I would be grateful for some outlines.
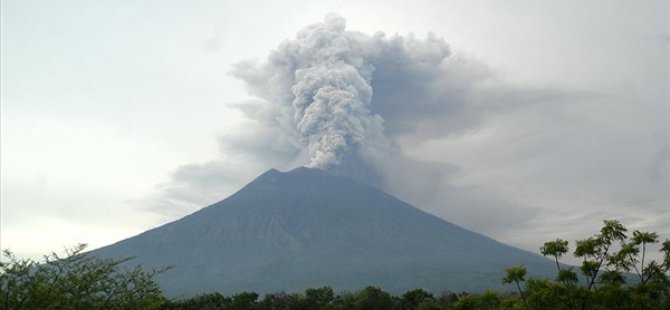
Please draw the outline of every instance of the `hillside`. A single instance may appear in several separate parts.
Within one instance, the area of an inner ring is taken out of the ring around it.
[[[499,288],[505,267],[525,265],[531,275],[553,277],[555,271],[552,262],[538,255],[505,245],[482,235],[469,231],[422,211],[375,188],[316,169],[298,168],[284,173],[273,169],[264,173],[230,197],[178,220],[97,250],[93,254],[105,257],[137,256],[133,263],[141,263],[146,267],[172,265],[176,267],[157,278],[166,294],[172,296],[188,296],[200,293],[219,291],[226,294],[247,290],[260,292],[301,291],[308,287],[330,286],[338,290],[357,290],[372,284],[395,293],[414,288],[423,288],[436,292],[447,290],[458,291],[474,291]]]

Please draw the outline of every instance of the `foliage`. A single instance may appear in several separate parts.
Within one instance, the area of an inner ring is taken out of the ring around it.
[[[363,310],[367,309],[371,310],[378,309],[380,310],[391,309],[393,304],[393,300],[390,294],[376,287],[369,286],[364,289],[356,294],[356,300],[354,304],[354,309],[358,309]]]
[[[605,220],[599,234],[577,241],[573,255],[583,260],[580,269],[584,285],[579,284],[579,276],[570,268],[561,267],[559,259],[569,251],[569,243],[561,239],[547,242],[539,249],[543,255],[554,258],[558,273],[554,283],[550,280],[532,279],[528,280],[523,291],[519,284],[525,280],[525,269],[521,267],[508,268],[503,283],[516,283],[522,302],[503,299],[502,308],[518,308],[522,305],[530,309],[670,309],[670,281],[667,276],[670,269],[670,241],[666,240],[660,250],[664,257],[662,262],[648,261],[646,255],[647,245],[659,242],[659,236],[654,232],[643,232],[636,229],[630,237],[627,228],[617,220]],[[631,271],[638,277],[631,282]]]
[[[0,262],[0,308],[5,309],[155,309],[166,301],[152,277],[168,268],[146,272],[139,266],[126,270],[122,265],[131,258],[121,260],[103,259],[92,257],[82,252],[87,245],[81,244],[65,251],[67,256],[61,257],[55,253],[44,256],[44,262],[38,263],[29,259],[18,259],[8,250],[3,251],[7,261]]]
[[[303,294],[291,294],[291,306],[281,307],[274,306],[260,309],[476,309],[670,309],[669,293],[670,283],[667,276],[670,265],[670,241],[662,242],[661,253],[665,256],[661,262],[647,261],[646,250],[648,245],[658,242],[658,234],[634,231],[629,238],[627,228],[616,220],[605,221],[598,234],[577,241],[573,255],[582,259],[582,265],[577,268],[569,267],[560,263],[560,259],[570,252],[568,241],[558,239],[545,243],[540,249],[542,254],[553,259],[556,264],[557,274],[555,279],[540,279],[528,278],[526,267],[518,266],[505,270],[503,284],[514,284],[518,293],[501,295],[495,292],[487,291],[479,294],[471,293],[456,294],[447,292],[436,298],[429,292],[419,289],[409,291],[396,298],[378,288],[368,287],[361,291],[334,295],[331,289],[309,289]],[[638,281],[631,281],[630,272],[635,272],[636,277]],[[324,300],[317,303],[307,300]],[[262,300],[261,304],[270,305]],[[266,300],[274,296],[267,295]],[[314,308],[307,305],[319,305]]]
[[[335,295],[333,289],[329,287],[325,287],[316,289],[311,288],[306,290],[305,293],[304,304],[304,308],[310,310],[318,309],[322,309],[326,307],[332,303],[335,299]]]
[[[92,258],[83,253],[84,245],[66,250],[66,257],[62,258],[56,254],[46,255],[44,263],[16,259],[9,251],[4,251],[8,261],[0,264],[0,309],[156,309],[299,310],[389,309],[394,310],[501,309],[670,309],[670,240],[662,241],[660,251],[663,257],[661,261],[649,261],[646,253],[648,245],[660,242],[657,233],[634,231],[629,237],[627,228],[616,220],[607,220],[598,234],[575,242],[574,256],[582,259],[582,264],[577,268],[565,266],[559,260],[570,252],[568,241],[557,239],[544,243],[539,252],[556,262],[557,274],[556,279],[534,279],[522,265],[506,269],[502,280],[503,284],[513,284],[518,292],[500,294],[496,292],[468,293],[445,292],[437,297],[422,289],[410,290],[396,297],[377,287],[370,286],[356,292],[342,292],[337,295],[331,287],[310,288],[301,293],[272,293],[262,297],[254,292],[241,292],[228,297],[216,292],[179,300],[169,300],[162,296],[153,276],[164,270],[155,270],[146,274],[139,266],[132,269],[120,269],[129,259],[118,261]]]
[[[428,308],[430,303],[435,300],[432,294],[422,289],[417,289],[406,292],[402,295],[399,301],[400,307],[404,309],[410,310],[417,309],[422,303],[424,308]]]
[[[513,267],[505,270],[506,275],[503,279],[503,284],[515,283],[521,297],[525,305],[527,309],[528,307],[527,301],[521,288],[520,283],[525,281],[525,276],[527,272],[526,268],[522,266],[516,266],[518,267]]]

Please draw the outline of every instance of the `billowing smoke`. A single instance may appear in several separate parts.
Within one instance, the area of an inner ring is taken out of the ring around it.
[[[270,56],[268,62],[260,65],[239,64],[233,73],[247,82],[251,93],[266,100],[271,104],[278,105],[280,113],[277,117],[284,132],[295,137],[296,141],[307,150],[310,162],[307,166],[331,169],[352,157],[363,156],[368,152],[387,153],[391,148],[390,141],[384,136],[384,118],[373,111],[373,84],[379,66],[391,67],[380,69],[387,73],[392,67],[412,65],[438,65],[450,54],[445,42],[431,36],[422,42],[411,37],[407,39],[397,36],[389,39],[381,33],[370,36],[357,32],[345,30],[345,19],[335,15],[328,15],[324,22],[309,26],[299,32],[296,39],[283,42]],[[412,101],[404,103],[412,106]]]
[[[585,91],[567,90],[550,86],[512,85],[504,81],[507,73],[493,70],[468,54],[450,49],[443,39],[430,34],[423,38],[407,35],[364,34],[346,29],[345,21],[339,16],[328,16],[323,22],[307,26],[294,38],[281,43],[265,60],[238,63],[231,72],[243,81],[253,99],[227,106],[243,113],[244,124],[218,138],[222,155],[206,162],[181,166],[168,182],[160,185],[158,195],[145,203],[158,213],[174,216],[186,214],[229,195],[267,169],[274,168],[284,171],[303,165],[327,169],[377,187],[422,209],[474,230],[536,250],[537,244],[560,236],[559,232],[571,231],[579,238],[590,234],[589,227],[597,227],[603,218],[618,218],[627,223],[637,222],[640,228],[668,227],[667,192],[667,116],[658,112],[666,109],[668,100],[665,75],[655,78],[646,75],[626,76],[621,85],[634,81],[635,89],[649,89],[624,95],[616,91],[596,88],[585,79]],[[643,68],[664,67],[667,53],[660,53],[649,63],[660,64]],[[591,225],[570,219],[587,218]],[[647,50],[660,49],[649,42]]]
[[[205,163],[182,166],[173,176],[172,180],[160,186],[159,202],[153,203],[163,213],[181,214],[218,200],[269,168],[288,170],[304,165],[326,169],[380,188],[400,198],[436,214],[450,213],[450,219],[467,224],[472,218],[467,213],[451,212],[457,208],[476,210],[491,205],[490,201],[506,206],[503,212],[491,218],[500,223],[518,222],[518,214],[535,214],[529,210],[485,193],[474,187],[457,188],[450,182],[460,169],[442,158],[445,139],[471,134],[492,115],[499,115],[518,107],[527,107],[539,99],[550,101],[561,96],[545,91],[517,90],[498,83],[485,65],[462,54],[452,52],[444,40],[431,34],[419,39],[412,34],[387,36],[381,32],[370,35],[346,29],[345,19],[330,14],[324,21],[306,27],[293,39],[284,41],[263,61],[244,61],[235,65],[231,74],[241,79],[254,99],[245,102],[227,105],[242,112],[248,121],[239,130],[219,138],[222,157]],[[437,151],[423,151],[413,155],[415,149],[431,145],[434,140],[441,143]],[[480,226],[493,227],[488,221]],[[437,156],[425,158],[432,153]]]

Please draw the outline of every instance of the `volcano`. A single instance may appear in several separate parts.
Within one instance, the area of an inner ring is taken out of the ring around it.
[[[551,276],[555,271],[553,263],[541,256],[506,245],[438,218],[370,186],[320,170],[301,167],[288,172],[269,170],[229,197],[175,221],[105,247],[92,251],[92,255],[115,258],[136,257],[131,262],[148,268],[170,265],[176,267],[155,278],[167,296],[187,296],[216,291],[227,295],[243,291],[268,292],[298,292],[310,287],[332,286],[336,291],[357,290],[372,285],[397,294],[418,287],[438,293],[447,290],[458,292],[500,288],[505,268],[524,264],[531,276]]]

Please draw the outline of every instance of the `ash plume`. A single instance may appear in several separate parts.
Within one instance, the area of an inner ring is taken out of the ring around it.
[[[652,231],[667,226],[667,163],[667,115],[657,112],[667,110],[667,75],[658,76],[643,70],[631,76],[618,68],[622,84],[645,91],[626,92],[625,88],[614,90],[587,83],[585,88],[572,89],[550,82],[514,82],[507,72],[492,68],[465,51],[450,48],[443,39],[432,34],[421,37],[406,35],[365,34],[347,29],[343,18],[331,14],[322,22],[305,27],[295,37],[283,42],[262,61],[244,61],[235,65],[231,73],[243,82],[252,98],[244,102],[225,104],[243,114],[239,127],[218,137],[221,155],[208,161],[180,166],[167,182],[158,185],[156,195],[141,203],[157,213],[176,215],[185,214],[228,195],[264,171],[273,168],[285,171],[304,165],[328,170],[376,187],[416,206],[464,227],[533,249],[544,237],[527,234],[550,227],[562,231],[567,227],[577,237],[589,234],[584,225],[568,220],[576,214],[584,214],[590,223],[599,224],[604,214]],[[662,68],[667,62],[666,52],[638,58],[657,65],[639,68]],[[648,42],[645,53],[658,48],[657,42]],[[633,207],[637,215],[628,215]],[[547,234],[549,240],[557,235]]]
[[[557,100],[561,95],[543,90],[519,90],[499,83],[484,64],[461,53],[453,53],[444,40],[431,33],[420,39],[412,34],[388,36],[381,32],[370,35],[346,29],[346,20],[336,15],[328,15],[323,22],[310,25],[299,31],[295,38],[284,41],[262,61],[243,61],[234,65],[231,74],[242,80],[253,99],[226,105],[241,112],[246,120],[237,131],[218,137],[222,157],[204,163],[182,166],[173,176],[171,181],[160,185],[160,194],[153,204],[159,212],[192,210],[232,192],[235,187],[270,168],[289,170],[301,165],[320,168],[375,186],[436,214],[444,214],[446,205],[474,210],[490,201],[507,206],[506,213],[496,217],[499,222],[519,221],[515,214],[532,214],[528,209],[483,193],[476,188],[457,188],[450,182],[460,169],[447,161],[421,157],[411,153],[411,149],[442,139],[467,135],[482,126],[490,117],[532,104],[539,100]],[[211,189],[212,194],[202,198],[203,188]],[[492,227],[491,223],[485,223],[484,227]]]
[[[247,63],[237,65],[233,73],[246,82],[250,93],[266,100],[269,104],[278,106],[280,114],[276,116],[283,131],[294,137],[298,147],[305,149],[309,157],[307,166],[333,170],[345,160],[372,152],[388,153],[392,146],[384,133],[384,118],[373,110],[373,81],[379,66],[399,66],[428,64],[439,65],[450,53],[445,41],[430,36],[427,40],[405,39],[398,36],[387,38],[382,32],[371,36],[347,30],[345,20],[337,15],[328,15],[324,22],[311,25],[300,31],[295,39],[283,42],[269,57],[267,62],[259,65]]]

